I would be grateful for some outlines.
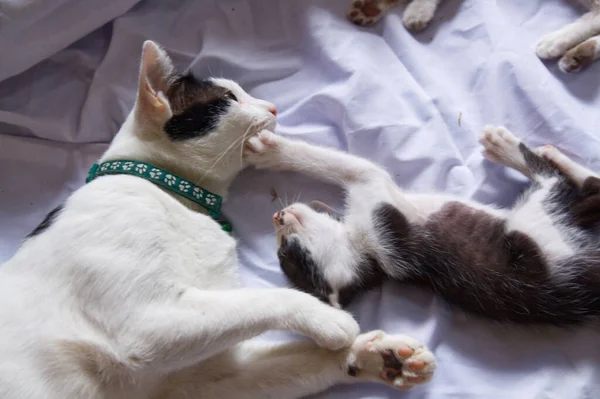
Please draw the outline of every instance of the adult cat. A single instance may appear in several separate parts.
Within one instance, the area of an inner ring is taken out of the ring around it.
[[[275,128],[275,106],[252,97],[231,81],[220,79],[196,80],[192,75],[176,75],[168,55],[153,42],[144,43],[136,104],[98,166],[91,170],[92,181],[75,192],[63,206],[50,213],[44,222],[27,238],[13,258],[0,267],[0,398],[278,398],[303,396],[338,383],[377,381],[402,389],[427,381],[436,365],[430,352],[412,338],[375,331],[358,336],[359,328],[351,316],[301,292],[288,289],[241,289],[236,278],[237,259],[235,241],[204,210],[227,192],[228,185],[243,166],[241,152],[245,141],[263,128]],[[322,348],[311,342],[267,344],[246,340],[270,329],[295,331],[315,340]]]
[[[600,0],[577,0],[590,11],[574,22],[541,38],[538,43],[536,51],[538,56],[543,59],[551,59],[561,57],[558,64],[560,69],[564,72],[575,72],[590,64],[600,56]],[[376,22],[391,8],[407,1],[397,0],[354,0],[348,14],[348,18],[357,25],[370,25]],[[426,28],[434,16],[437,9],[442,0],[412,0],[407,6],[403,14],[403,22],[407,29],[417,32]]]
[[[312,207],[328,211],[323,213],[302,204],[294,204],[275,214],[274,221],[277,232],[281,268],[294,285],[335,306],[344,306],[359,293],[390,279],[426,285],[450,303],[466,311],[495,320],[527,324],[575,325],[600,314],[600,180],[594,173],[575,163],[553,147],[543,147],[533,152],[504,128],[487,127],[481,139],[487,158],[523,172],[533,181],[532,187],[512,209],[498,209],[457,197],[439,194],[416,194],[403,192],[385,171],[365,159],[262,132],[249,141],[249,160],[258,167],[301,172],[322,180],[343,185],[347,193],[345,216],[340,216],[320,202]]]

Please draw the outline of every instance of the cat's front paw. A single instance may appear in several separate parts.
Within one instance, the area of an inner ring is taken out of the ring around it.
[[[245,145],[244,154],[246,161],[258,168],[266,168],[275,169],[279,166],[281,153],[285,139],[267,130],[263,130],[255,136],[250,138]]]
[[[428,349],[416,340],[410,337],[402,335],[389,335],[382,331],[371,331],[371,332],[360,335],[352,346],[346,361],[346,370],[349,375],[366,381],[381,382],[394,388],[406,390],[429,381],[433,375],[436,365],[435,357]]]
[[[309,312],[303,316],[306,329],[303,333],[312,338],[321,347],[332,350],[337,350],[349,347],[354,343],[360,332],[360,327],[352,315],[342,310],[321,303],[318,307]]]

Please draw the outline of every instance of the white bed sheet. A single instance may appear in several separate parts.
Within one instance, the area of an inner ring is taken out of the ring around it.
[[[216,74],[237,80],[254,95],[275,102],[279,111],[278,133],[339,148],[370,158],[387,167],[401,186],[413,189],[448,191],[489,203],[510,205],[525,186],[524,177],[483,160],[475,137],[486,123],[507,125],[533,145],[553,143],[593,168],[600,170],[600,63],[580,75],[563,76],[553,63],[545,65],[533,54],[537,37],[575,19],[581,13],[562,0],[447,0],[429,30],[414,37],[402,27],[399,9],[374,28],[362,29],[350,24],[343,18],[349,1],[223,0],[202,1],[114,0],[109,7],[98,7],[96,0],[0,0],[0,185],[0,261],[10,258],[25,235],[52,209],[83,183],[88,168],[106,147],[133,104],[140,46],[145,39],[155,39],[167,48],[180,68],[190,67],[198,75]],[[390,284],[365,296],[351,308],[365,330],[377,328],[418,337],[435,352],[440,365],[433,383],[406,393],[371,385],[338,387],[319,397],[336,398],[488,398],[511,399],[600,397],[600,335],[591,328],[570,332],[514,331],[448,312],[446,305],[421,289]],[[276,257],[270,216],[279,205],[271,202],[271,186],[284,198],[323,199],[340,205],[340,190],[294,175],[248,170],[236,181],[225,210],[238,238],[243,281],[252,287],[285,285]],[[267,334],[268,339],[281,339],[282,334]]]

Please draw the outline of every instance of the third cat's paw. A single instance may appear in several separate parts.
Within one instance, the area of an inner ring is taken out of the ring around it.
[[[561,31],[557,31],[546,35],[541,38],[538,43],[536,48],[536,52],[539,58],[544,59],[551,59],[559,57],[566,53],[572,46],[573,44]]]
[[[571,73],[576,72],[589,65],[593,62],[600,49],[600,39],[592,38],[580,44],[566,52],[566,54],[560,59],[558,64],[561,71],[567,73]]]
[[[372,25],[381,19],[381,18],[390,7],[398,3],[400,0],[355,0],[347,14],[349,20],[357,25],[364,26]]]
[[[381,382],[398,389],[411,389],[416,385],[428,382],[433,375],[436,365],[435,357],[427,348],[411,337],[400,335],[388,335],[382,331],[373,331],[359,336],[353,345],[346,361],[347,373],[351,376],[359,378],[366,381]]]
[[[413,32],[418,32],[425,29],[433,18],[437,5],[436,3],[430,2],[422,2],[414,1],[409,4],[405,10],[403,16],[403,23],[407,29]]]

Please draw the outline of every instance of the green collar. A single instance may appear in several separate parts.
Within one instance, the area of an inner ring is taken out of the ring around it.
[[[198,186],[180,177],[153,165],[143,162],[127,160],[115,160],[99,164],[94,164],[90,170],[86,182],[87,184],[99,176],[115,174],[126,174],[140,177],[162,187],[198,204],[207,210],[213,219],[218,220],[220,216],[220,212],[222,201],[222,197]],[[231,232],[232,228],[228,222],[220,222],[224,231]]]

